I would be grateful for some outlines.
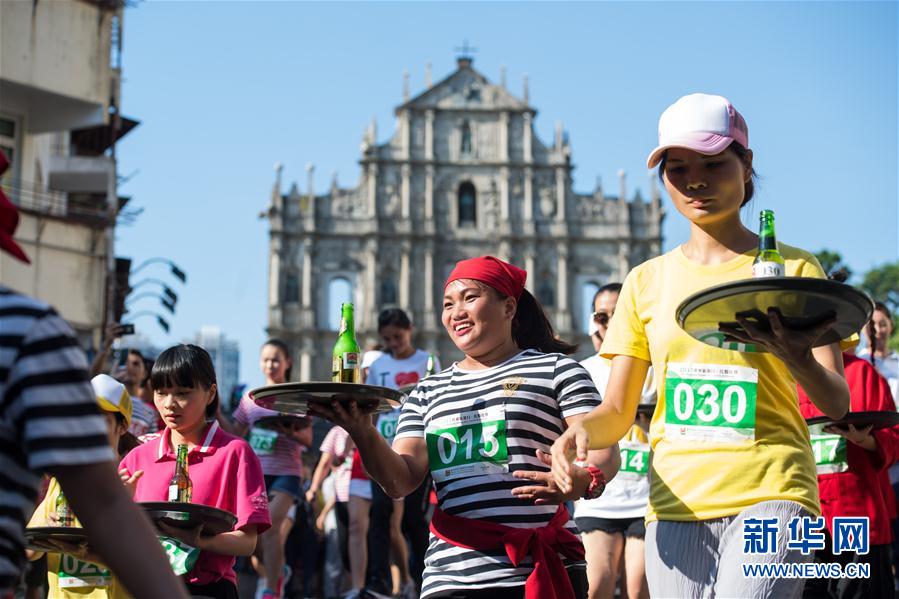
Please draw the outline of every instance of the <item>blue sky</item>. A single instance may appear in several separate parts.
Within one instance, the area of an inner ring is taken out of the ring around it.
[[[125,11],[123,113],[143,123],[119,144],[120,175],[132,177],[120,189],[144,210],[134,225],[118,229],[117,254],[139,261],[156,255],[171,258],[189,273],[170,335],[164,336],[152,320],[139,318],[137,326],[161,347],[177,342],[210,323],[241,343],[241,378],[251,384],[261,383],[257,357],[266,324],[267,226],[257,215],[267,204],[274,178],[273,163],[284,162],[285,189],[293,180],[306,187],[305,163],[315,163],[317,190],[325,189],[336,171],[342,187],[356,184],[361,133],[375,115],[381,143],[393,132],[393,109],[402,100],[402,71],[408,68],[413,95],[424,89],[425,63],[431,61],[435,82],[455,69],[455,50],[466,38],[476,49],[474,67],[494,82],[505,64],[508,89],[520,95],[523,74],[528,74],[538,136],[549,143],[556,120],[562,120],[573,146],[575,189],[586,193],[600,176],[608,193],[618,194],[617,170],[626,170],[630,195],[637,186],[648,196],[647,154],[655,145],[658,114],[681,95],[698,91],[727,95],[747,120],[761,182],[747,221],[754,229],[759,208],[775,209],[780,240],[814,251],[826,247],[839,251],[856,273],[899,257],[897,181],[897,3],[889,2],[305,3],[298,2],[148,2]],[[665,251],[687,239],[687,225],[666,200]],[[148,267],[147,275],[167,276]],[[156,307],[144,299],[139,308]]]

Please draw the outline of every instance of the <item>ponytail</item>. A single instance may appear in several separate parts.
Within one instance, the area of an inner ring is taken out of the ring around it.
[[[523,349],[536,349],[545,353],[553,353],[572,354],[577,351],[577,345],[572,345],[558,338],[550,322],[538,300],[526,289],[522,293],[517,304],[517,310],[512,322],[512,336],[517,345]]]

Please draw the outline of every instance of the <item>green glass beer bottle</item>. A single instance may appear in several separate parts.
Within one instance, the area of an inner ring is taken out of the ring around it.
[[[774,223],[774,213],[770,210],[761,210],[760,215],[759,250],[752,266],[753,277],[781,277],[785,275],[785,262],[777,247]]]
[[[355,383],[360,383],[360,374],[359,361],[360,349],[355,337],[354,328],[354,307],[352,303],[342,303],[341,308],[341,320],[339,336],[333,350],[332,359],[332,382]]]
[[[436,373],[436,362],[435,357],[433,353],[429,353],[426,368],[426,376],[432,375]]]
[[[55,511],[59,527],[71,527],[74,523],[74,517],[65,495],[61,488],[55,502]]]
[[[188,446],[185,444],[179,444],[177,449],[175,471],[173,476],[170,481],[168,491],[168,501],[173,502],[190,503],[192,495],[192,483],[189,477],[188,470]]]

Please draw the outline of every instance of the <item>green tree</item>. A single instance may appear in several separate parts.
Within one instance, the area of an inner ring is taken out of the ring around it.
[[[861,286],[875,301],[880,301],[886,304],[895,315],[899,306],[899,261],[891,263],[887,263],[869,270],[864,276]]]
[[[880,301],[887,305],[893,316],[894,324],[896,320],[895,316],[899,308],[899,261],[891,263],[887,263],[871,269],[866,273],[860,286],[865,291],[876,301]],[[895,327],[888,344],[891,349],[899,351],[899,327]]]
[[[840,253],[824,248],[815,253],[816,257],[824,270],[825,274],[829,275],[835,271],[840,270],[844,270],[846,274],[846,280],[852,276],[852,272],[847,265],[843,263],[843,259]]]

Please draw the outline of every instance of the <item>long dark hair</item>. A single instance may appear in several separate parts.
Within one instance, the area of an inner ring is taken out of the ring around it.
[[[286,360],[290,362],[290,367],[289,365],[285,372],[285,380],[290,382],[291,378],[293,364],[290,351],[286,342],[278,338],[269,338],[261,347],[270,346],[274,346],[282,352]]]
[[[759,179],[754,167],[750,167],[750,179],[744,183],[744,197],[740,207],[744,206],[753,198],[754,194],[755,182]],[[744,165],[748,159],[749,151],[737,141],[733,141],[727,148],[734,152]],[[667,160],[667,150],[662,155],[658,168],[658,176],[660,181],[664,184],[664,171]]]
[[[518,347],[522,349],[536,349],[545,353],[574,354],[579,347],[575,344],[570,344],[559,338],[539,302],[528,290],[524,289],[517,303],[517,308],[512,323],[512,337]],[[502,301],[509,297],[483,283],[481,284],[488,288]]]
[[[883,302],[875,301],[872,316],[869,320],[866,326],[867,333],[870,344],[870,354],[869,358],[872,365],[875,365],[876,337],[876,331],[873,316],[873,312],[880,311],[890,320],[892,326],[893,318],[891,311],[889,309]],[[887,344],[889,340],[888,339],[883,343]]]
[[[151,386],[155,390],[177,387],[189,388],[200,387],[207,390],[216,384],[216,392],[215,397],[211,403],[207,405],[205,413],[207,418],[212,418],[216,415],[220,400],[214,367],[210,356],[206,350],[201,347],[191,344],[180,344],[169,348],[162,352],[155,361],[151,375]]]
[[[409,329],[413,326],[407,313],[403,310],[399,308],[389,308],[380,312],[378,316],[378,331],[380,332],[384,327],[391,326],[395,326],[399,328]]]

